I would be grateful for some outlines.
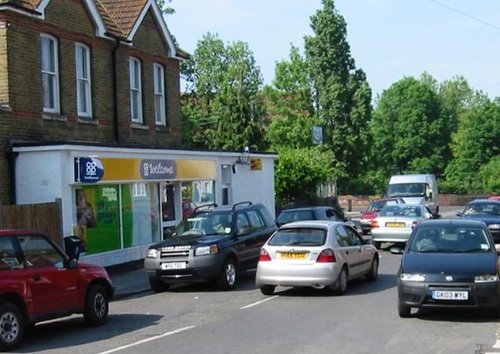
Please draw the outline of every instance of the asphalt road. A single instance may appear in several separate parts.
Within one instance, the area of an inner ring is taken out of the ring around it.
[[[277,288],[277,295],[264,297],[254,285],[254,272],[245,273],[238,288],[233,291],[224,292],[211,285],[176,286],[169,292],[157,294],[150,292],[111,303],[109,323],[101,327],[90,328],[78,317],[40,324],[31,332],[19,353],[150,353],[288,353],[479,353],[491,351],[500,330],[500,323],[472,311],[424,311],[404,320],[398,317],[396,305],[397,294],[395,274],[401,257],[382,250],[379,279],[373,283],[360,280],[349,283],[345,296],[332,296],[322,290]]]

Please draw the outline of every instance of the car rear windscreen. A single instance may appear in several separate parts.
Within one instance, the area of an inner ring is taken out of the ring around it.
[[[326,230],[309,228],[294,228],[292,229],[286,229],[278,230],[269,242],[268,244],[272,246],[321,246],[325,244],[326,240]]]

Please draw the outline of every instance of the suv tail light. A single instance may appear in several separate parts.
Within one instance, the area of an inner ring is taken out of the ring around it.
[[[318,263],[334,263],[336,262],[336,258],[334,253],[332,249],[324,249],[319,255],[316,261]]]
[[[371,227],[372,229],[374,228],[378,228],[379,226],[378,222],[377,220],[373,220],[371,223]]]
[[[262,248],[260,252],[259,261],[260,262],[271,261],[271,258],[267,251],[263,248]]]

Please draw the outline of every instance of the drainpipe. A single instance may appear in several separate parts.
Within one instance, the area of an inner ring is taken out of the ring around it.
[[[16,204],[16,181],[15,160],[19,153],[13,151],[12,143],[10,141],[8,144],[8,148],[6,152],[6,157],[7,157],[9,172],[10,170],[9,177],[10,182],[9,184],[11,187],[11,191],[10,204]]]
[[[115,38],[115,45],[112,52],[112,73],[113,95],[114,99],[113,106],[113,126],[114,140],[117,145],[120,141],[119,132],[118,97],[118,93],[117,72],[117,62],[116,64],[117,51],[120,45],[120,39]]]

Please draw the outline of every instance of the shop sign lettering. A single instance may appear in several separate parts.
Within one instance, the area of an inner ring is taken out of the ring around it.
[[[151,160],[147,159],[141,161],[141,175],[143,179],[172,179],[176,177],[176,165],[174,160]]]

